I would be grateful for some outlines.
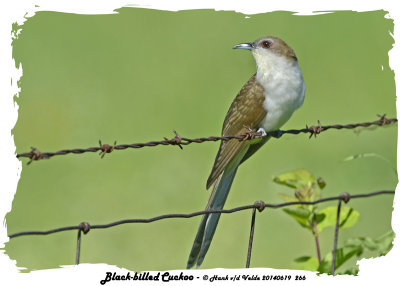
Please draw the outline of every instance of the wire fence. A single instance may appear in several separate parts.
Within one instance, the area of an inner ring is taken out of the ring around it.
[[[323,198],[315,201],[296,201],[277,204],[269,204],[262,201],[258,201],[252,204],[224,210],[207,210],[195,212],[187,214],[167,214],[145,219],[125,219],[116,221],[106,224],[94,224],[92,225],[87,222],[83,222],[77,225],[56,228],[45,231],[26,231],[10,234],[8,238],[13,239],[17,237],[32,235],[47,235],[64,231],[77,230],[76,264],[79,264],[80,260],[82,233],[87,234],[90,230],[97,229],[104,229],[113,227],[124,224],[139,223],[150,223],[164,219],[181,218],[190,218],[211,213],[216,213],[227,214],[252,209],[252,213],[250,227],[250,232],[246,262],[246,268],[250,267],[252,248],[254,237],[256,214],[257,209],[260,213],[266,208],[274,209],[296,205],[314,205],[329,201],[338,201],[336,222],[332,254],[332,263],[331,274],[335,274],[335,266],[341,208],[342,202],[348,203],[350,199],[364,198],[387,194],[394,195],[394,190],[383,190],[370,193],[351,195],[348,193],[343,193],[339,196]],[[17,158],[26,157],[30,159],[29,164],[33,161],[50,158],[57,155],[76,154],[82,154],[88,152],[96,152],[100,151],[101,159],[107,153],[117,150],[122,150],[130,148],[136,148],[149,147],[161,145],[178,145],[181,149],[183,145],[188,145],[192,143],[199,143],[223,140],[247,140],[260,137],[263,135],[249,129],[246,133],[235,136],[204,137],[192,139],[182,137],[175,131],[175,137],[171,139],[164,138],[162,141],[153,141],[145,143],[139,143],[116,145],[103,144],[99,141],[100,147],[92,147],[85,149],[67,149],[54,152],[40,152],[38,149],[34,148],[29,152],[17,154]],[[388,118],[378,115],[379,119],[375,121],[340,125],[341,124],[321,126],[318,120],[318,126],[312,126],[301,129],[281,130],[270,132],[267,135],[278,138],[285,134],[291,134],[310,133],[310,138],[330,129],[353,129],[359,127],[384,126],[398,122],[396,118]]]
[[[17,158],[21,158],[25,157],[30,159],[29,164],[33,161],[48,159],[55,156],[70,154],[81,154],[89,152],[100,152],[101,158],[115,150],[124,150],[130,148],[135,148],[152,147],[162,145],[177,145],[182,149],[184,145],[188,145],[194,143],[213,142],[223,140],[230,140],[234,139],[239,140],[248,140],[262,137],[261,132],[255,132],[248,128],[248,131],[243,134],[233,136],[216,136],[193,138],[193,139],[182,137],[174,130],[175,136],[171,139],[164,138],[164,140],[158,141],[152,141],[145,143],[137,143],[116,145],[116,140],[113,145],[103,144],[99,139],[99,146],[96,147],[68,149],[61,150],[54,152],[43,152],[32,146],[30,152],[20,153],[16,155]],[[310,133],[310,138],[314,135],[315,137],[322,132],[332,129],[354,129],[358,127],[383,126],[392,124],[397,122],[397,118],[386,118],[386,115],[378,115],[379,119],[375,121],[359,123],[354,123],[342,125],[340,124],[321,126],[319,119],[317,126],[306,126],[306,128],[300,129],[280,130],[268,132],[268,135],[278,139],[285,134],[291,134],[296,135],[302,133]]]
[[[253,209],[252,214],[248,247],[248,252],[246,260],[246,268],[250,268],[250,263],[255,226],[256,210],[261,212],[266,208],[276,209],[288,206],[299,205],[313,205],[325,202],[338,200],[337,217],[334,237],[332,269],[331,273],[335,273],[335,265],[336,253],[339,229],[339,221],[342,201],[348,203],[350,199],[364,198],[386,194],[394,195],[395,191],[391,190],[383,190],[370,193],[351,195],[348,193],[343,193],[338,196],[324,198],[313,201],[300,201],[288,202],[277,204],[271,204],[260,201],[255,202],[254,204],[237,207],[232,209],[220,210],[207,210],[195,212],[187,214],[167,214],[145,219],[127,219],[115,221],[107,224],[94,224],[92,225],[87,222],[83,222],[78,225],[62,227],[44,231],[27,231],[10,234],[9,238],[13,238],[31,235],[47,235],[65,231],[78,230],[77,238],[76,259],[76,264],[79,264],[80,260],[82,233],[87,234],[90,230],[97,229],[104,229],[113,227],[124,224],[141,223],[150,223],[164,219],[181,218],[190,218],[206,214],[214,213],[229,214],[250,209]]]

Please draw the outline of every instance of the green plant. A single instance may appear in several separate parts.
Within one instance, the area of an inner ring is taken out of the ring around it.
[[[291,207],[283,208],[283,211],[293,218],[304,228],[310,231],[314,237],[317,253],[317,257],[309,256],[304,256],[294,259],[297,268],[305,270],[317,271],[321,273],[330,273],[332,264],[332,252],[328,253],[322,259],[320,248],[319,236],[322,231],[329,227],[335,227],[337,216],[337,206],[329,206],[319,210],[318,205],[297,205]],[[326,184],[322,178],[316,178],[308,171],[304,169],[300,169],[289,172],[273,177],[274,182],[288,187],[294,189],[294,195],[282,194],[277,195],[286,202],[301,201],[309,202],[321,199],[321,191],[325,188]],[[336,258],[335,269],[337,269],[351,258],[355,256],[359,257],[367,250],[376,252],[378,256],[384,255],[391,249],[394,236],[393,230],[376,239],[365,237],[353,238],[345,241],[342,247],[338,248],[336,252]],[[350,207],[342,206],[339,221],[339,230],[353,227],[358,221],[360,217],[360,213]],[[357,266],[345,270],[340,274],[350,274],[355,275],[359,272]]]

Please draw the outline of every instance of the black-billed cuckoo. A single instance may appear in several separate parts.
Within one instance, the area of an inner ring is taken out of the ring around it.
[[[238,44],[232,48],[237,49],[246,49],[251,51],[257,64],[257,71],[242,88],[230,107],[223,123],[222,136],[244,134],[248,128],[261,132],[264,136],[260,139],[241,141],[235,139],[221,142],[211,173],[207,181],[207,189],[213,184],[213,188],[206,209],[219,210],[223,208],[238,166],[256,152],[269,139],[268,132],[279,129],[303,103],[305,92],[305,85],[295,52],[282,40],[276,37],[268,36],[259,39],[251,43]],[[207,252],[216,229],[220,214],[214,213],[203,215],[187,264],[187,268],[201,265]]]

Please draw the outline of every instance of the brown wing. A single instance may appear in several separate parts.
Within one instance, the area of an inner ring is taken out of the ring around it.
[[[266,115],[266,112],[263,106],[263,103],[265,99],[263,87],[256,81],[255,74],[243,87],[232,103],[225,118],[222,131],[222,136],[233,135],[237,135],[242,134],[248,130],[244,126],[244,125],[253,129],[257,128]],[[220,147],[218,152],[210,175],[207,181],[207,189],[211,186],[222,173],[225,168],[235,155],[239,153],[245,146],[247,142],[234,139],[227,141],[221,141]]]

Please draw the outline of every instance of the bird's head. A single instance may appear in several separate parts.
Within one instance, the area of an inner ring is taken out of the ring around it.
[[[251,43],[244,43],[236,45],[232,48],[237,49],[244,49],[251,50],[254,57],[257,63],[258,64],[267,61],[272,61],[278,58],[285,58],[291,62],[297,62],[297,58],[292,48],[285,42],[279,38],[272,36],[263,37],[258,39]]]

